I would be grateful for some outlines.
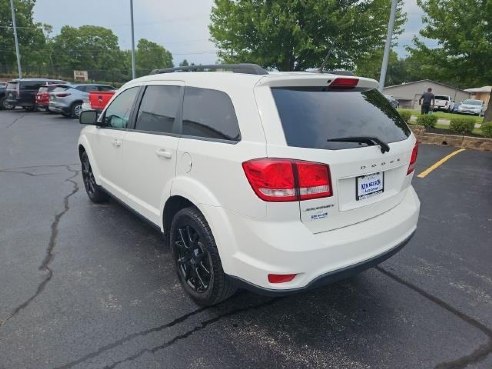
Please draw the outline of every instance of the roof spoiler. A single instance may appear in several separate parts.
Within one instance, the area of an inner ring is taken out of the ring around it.
[[[184,72],[197,72],[220,71],[229,71],[234,73],[238,73],[260,75],[264,75],[268,74],[268,71],[258,65],[254,64],[243,63],[241,64],[228,64],[206,65],[180,66],[182,67],[158,69],[154,69],[150,74],[152,75],[165,73]]]

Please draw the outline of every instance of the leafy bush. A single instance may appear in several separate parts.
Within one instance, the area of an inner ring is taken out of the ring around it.
[[[472,118],[453,118],[450,122],[450,129],[453,133],[462,134],[471,134],[474,128],[475,120]]]
[[[488,122],[484,122],[481,126],[481,131],[484,137],[491,138],[492,138],[492,121]]]
[[[417,117],[417,124],[422,125],[427,128],[433,128],[436,126],[438,118],[436,115],[430,114],[426,114],[428,115],[421,115]]]
[[[410,123],[411,113],[410,111],[403,110],[399,112],[399,113],[401,117],[407,124]]]

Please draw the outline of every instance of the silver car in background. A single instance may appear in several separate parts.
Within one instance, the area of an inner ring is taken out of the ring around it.
[[[67,117],[78,118],[82,110],[82,105],[84,101],[88,101],[89,92],[94,91],[108,91],[116,89],[113,86],[97,84],[75,84],[73,85],[61,86],[54,89],[50,94],[49,111],[60,113]]]
[[[484,105],[483,101],[479,100],[471,99],[466,99],[461,103],[457,110],[458,113],[463,114],[483,115],[484,111]]]

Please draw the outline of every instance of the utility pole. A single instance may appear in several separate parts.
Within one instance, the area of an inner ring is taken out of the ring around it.
[[[12,16],[13,29],[14,35],[16,54],[17,60],[18,72],[19,78],[22,78],[22,71],[21,67],[20,56],[18,40],[16,27],[16,23],[15,10],[13,0],[10,0]]]
[[[387,70],[389,58],[389,54],[391,49],[391,42],[393,34],[395,19],[396,16],[397,0],[392,0],[390,16],[388,27],[387,37],[385,46],[383,59],[381,69],[379,84],[379,91],[383,91],[384,87]]]
[[[132,79],[136,79],[135,57],[135,47],[134,28],[134,24],[133,5],[133,0],[130,0],[130,4],[131,24],[131,38],[132,48],[131,52],[132,66]]]

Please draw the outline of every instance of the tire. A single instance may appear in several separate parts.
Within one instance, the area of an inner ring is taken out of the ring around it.
[[[27,106],[23,107],[25,111],[30,112],[31,112],[35,111],[35,107],[33,106]]]
[[[194,207],[188,207],[177,212],[172,221],[170,232],[170,243],[172,255],[180,283],[188,295],[198,304],[204,306],[210,306],[220,303],[233,295],[237,289],[232,279],[224,273],[215,240],[208,224],[201,212]]]
[[[97,185],[95,180],[87,153],[84,151],[81,156],[82,175],[85,188],[88,196],[91,201],[95,203],[102,203],[108,201],[109,196],[104,190],[101,186]]]
[[[6,97],[2,97],[1,99],[0,97],[0,110],[10,110],[14,109],[14,106],[11,105],[7,102]]]
[[[76,102],[74,103],[73,103],[71,108],[70,113],[71,118],[78,119],[82,110],[82,103],[80,102]]]

